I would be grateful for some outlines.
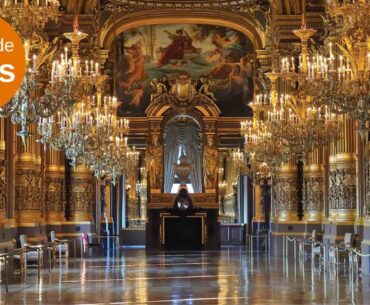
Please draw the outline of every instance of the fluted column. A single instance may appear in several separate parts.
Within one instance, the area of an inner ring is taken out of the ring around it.
[[[69,195],[69,211],[68,220],[77,222],[82,221],[93,221],[92,215],[93,207],[95,204],[95,179],[89,169],[82,165],[78,165],[76,168],[71,170],[70,180],[68,189]]]
[[[45,200],[46,220],[48,224],[58,222],[65,222],[65,203],[66,199],[65,188],[65,177],[64,152],[52,150],[47,150],[46,154],[45,177]]]
[[[5,120],[4,118],[0,118],[0,224],[4,222],[6,218],[7,200],[7,189],[6,168],[6,155],[5,126]]]
[[[321,222],[323,214],[324,194],[324,184],[323,161],[323,148],[319,148],[308,154],[307,161],[304,170],[303,198],[304,218],[305,221],[316,222]]]
[[[33,135],[26,138],[25,145],[23,145],[20,137],[16,137],[17,144],[16,144],[15,167],[15,218],[19,226],[26,226],[24,227],[34,226],[40,224],[42,219],[42,215],[41,208],[42,210],[41,186],[42,182],[41,175],[41,160],[40,155],[38,155],[36,143]],[[34,124],[29,127],[32,134],[36,134],[36,127]]]
[[[298,220],[297,212],[298,208],[297,187],[297,168],[295,162],[291,162],[284,165],[277,169],[276,176],[274,182],[274,189],[273,196],[274,194],[275,214],[275,219],[278,221],[294,221]]]
[[[329,220],[336,221],[354,221],[356,216],[356,203],[357,199],[356,188],[357,183],[356,168],[356,146],[355,125],[353,121],[344,116],[343,119],[342,139],[332,146],[331,153],[329,160],[330,165],[329,180]]]

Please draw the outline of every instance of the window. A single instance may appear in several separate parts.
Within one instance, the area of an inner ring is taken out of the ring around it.
[[[176,182],[172,185],[171,192],[173,194],[177,193],[180,185],[181,184]],[[180,158],[183,147],[183,145],[179,145],[178,149],[177,164],[181,163],[180,162]],[[193,187],[191,183],[187,183],[187,188],[189,193],[194,193],[194,191]]]

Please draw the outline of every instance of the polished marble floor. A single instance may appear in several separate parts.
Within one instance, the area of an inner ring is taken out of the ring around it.
[[[340,268],[338,272],[323,272],[317,264],[313,269],[309,261],[300,265],[290,258],[287,262],[282,259],[262,254],[252,256],[245,248],[233,247],[214,252],[160,253],[150,253],[142,249],[121,249],[103,258],[70,259],[68,265],[57,266],[50,272],[44,270],[39,280],[37,275],[28,275],[26,283],[14,283],[9,286],[9,293],[5,293],[5,287],[1,288],[0,304],[16,305],[43,304],[70,304],[87,305],[114,304],[118,305],[133,304],[174,304],[179,305],[186,304],[203,305],[207,304],[222,305],[251,304],[255,305],[336,304],[370,304],[370,278],[358,274],[354,275],[346,269]]]

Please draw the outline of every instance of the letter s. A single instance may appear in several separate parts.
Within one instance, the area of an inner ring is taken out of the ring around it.
[[[0,82],[8,83],[13,82],[15,78],[15,74],[12,72],[10,71],[14,70],[14,66],[9,64],[4,64],[0,66],[0,75],[8,76],[6,77],[0,77]]]

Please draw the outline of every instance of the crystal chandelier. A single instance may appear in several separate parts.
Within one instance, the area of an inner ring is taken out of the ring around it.
[[[81,61],[79,53],[79,45],[82,40],[89,36],[85,33],[81,32],[79,29],[78,15],[75,13],[73,27],[73,32],[64,33],[63,35],[71,44],[71,48],[72,54],[70,55],[68,47],[64,47],[64,52],[61,52],[60,59],[54,60],[52,64],[50,81],[46,89],[44,99],[54,99],[58,108],[63,110],[68,109],[77,101],[80,101],[90,95],[92,88],[101,76],[100,71],[99,63],[87,59]],[[53,109],[54,113],[58,109]]]
[[[99,94],[96,99],[92,99],[93,110],[91,112],[91,120],[90,118],[91,131],[85,139],[85,153],[81,158],[83,163],[94,171],[96,177],[100,177],[109,176],[114,184],[118,177],[137,164],[139,156],[135,148],[131,149],[128,145],[126,135],[128,131],[128,120],[123,118],[117,118],[116,114],[118,105],[117,99],[113,97],[109,97],[105,96],[103,100]]]
[[[328,17],[332,24],[331,32],[326,42],[327,49],[329,49],[329,53],[325,59],[328,63],[328,73],[324,77],[324,82],[321,77],[316,77],[318,83],[321,81],[325,85],[324,98],[325,102],[335,111],[348,113],[351,118],[359,121],[359,130],[360,134],[364,139],[366,128],[366,123],[370,118],[370,35],[370,3],[364,0],[356,1],[344,1],[332,0],[326,2],[326,10]]]
[[[24,39],[28,39],[35,33],[40,33],[49,20],[57,21],[60,14],[59,9],[59,0],[4,0],[0,5],[0,17],[10,23],[19,33]]]
[[[20,129],[16,134],[22,138],[22,142],[25,143],[25,138],[30,135],[28,128],[29,125],[38,121],[40,117],[48,117],[50,114],[50,109],[53,109],[53,104],[48,100],[44,99],[42,103],[39,103],[43,87],[39,80],[39,69],[49,55],[54,51],[48,48],[49,44],[44,41],[40,33],[48,20],[52,20],[56,21],[59,15],[59,1],[55,0],[51,1],[32,1],[26,0],[22,2],[17,0],[14,1],[6,0],[0,3],[0,16],[14,26],[23,38],[24,42],[26,58],[26,73],[20,88],[14,97],[7,104],[0,108],[0,116],[5,117],[11,117],[12,123],[20,125]],[[32,60],[30,60],[30,53],[33,53]]]
[[[49,83],[46,88],[44,94],[37,105],[47,109],[48,116],[42,114],[38,126],[38,133],[41,137],[39,141],[44,144],[50,144],[51,148],[59,150],[65,150],[73,165],[77,164],[79,156],[83,154],[83,142],[86,135],[84,129],[80,135],[78,128],[85,127],[82,123],[73,121],[80,109],[86,110],[85,106],[89,106],[86,102],[88,97],[93,91],[95,85],[100,91],[107,79],[107,76],[101,74],[99,64],[91,60],[81,60],[79,53],[79,43],[89,35],[79,31],[78,14],[74,15],[73,32],[68,32],[63,34],[71,43],[71,56],[68,47],[64,47],[63,51],[60,55],[60,59],[56,59],[52,63]],[[78,118],[83,118],[85,113],[79,114]]]
[[[330,64],[328,60],[317,54],[310,55],[308,51],[308,39],[317,31],[306,28],[303,13],[303,24],[301,28],[292,32],[301,39],[301,54],[297,57],[285,57],[281,59],[280,73],[270,73],[269,77],[273,83],[278,77],[286,91],[279,94],[272,90],[271,95],[274,100],[272,111],[268,113],[268,121],[270,121],[272,126],[273,134],[287,143],[291,154],[296,156],[299,159],[303,159],[307,153],[318,146],[325,145],[339,138],[342,125],[337,115],[328,108],[323,98],[324,94],[320,83],[312,80],[317,76],[321,78],[327,77]]]
[[[25,144],[25,138],[31,134],[27,129],[29,124],[37,122],[39,117],[36,111],[35,105],[38,95],[40,89],[40,85],[37,81],[38,72],[37,70],[36,55],[34,55],[32,60],[33,64],[27,70],[24,78],[19,89],[11,101],[0,108],[0,116],[6,117],[10,115],[12,123],[20,125],[20,129],[16,134],[21,137],[23,144]],[[28,52],[26,52],[26,66],[29,66]]]
[[[282,140],[273,134],[271,128],[272,128],[271,123],[267,118],[272,106],[271,105],[271,100],[267,94],[258,94],[255,99],[250,105],[253,111],[253,119],[241,123],[241,134],[244,135],[244,151],[246,152],[248,159],[248,164],[246,165],[239,166],[240,171],[252,178],[254,182],[268,179],[278,166],[283,162],[288,161],[288,151],[287,147]]]

